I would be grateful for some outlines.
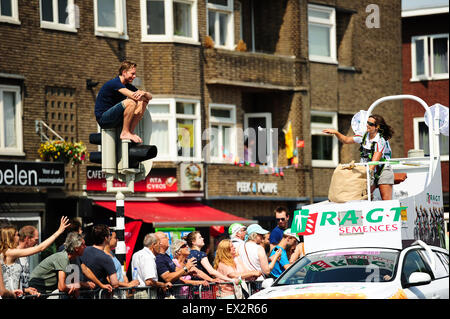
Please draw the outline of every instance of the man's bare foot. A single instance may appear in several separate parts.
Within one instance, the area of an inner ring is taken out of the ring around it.
[[[142,139],[138,136],[136,134],[128,133],[121,133],[120,138],[120,139],[125,140],[123,139],[128,139],[136,143],[142,143]]]

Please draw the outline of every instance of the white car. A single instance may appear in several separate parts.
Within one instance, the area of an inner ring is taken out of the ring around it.
[[[357,248],[328,250],[309,254],[299,260],[287,270],[273,283],[270,278],[264,282],[262,287],[268,287],[251,296],[250,299],[353,299],[404,299],[409,298],[430,299],[449,298],[449,254],[447,250],[437,247],[429,246],[419,241],[411,246],[401,250],[381,248]]]

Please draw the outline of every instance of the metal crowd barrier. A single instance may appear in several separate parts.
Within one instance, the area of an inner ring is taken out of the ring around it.
[[[115,289],[111,292],[105,289],[83,290],[79,291],[78,299],[240,299],[245,298],[261,290],[262,281],[250,281],[246,282],[246,289],[241,288],[241,286],[237,285],[233,282],[213,283],[207,285],[175,284],[164,291],[163,289],[150,286],[142,287],[120,287]],[[25,295],[20,298],[25,299],[70,299],[74,297],[62,292],[53,292],[55,293],[40,294],[40,296],[34,295]]]

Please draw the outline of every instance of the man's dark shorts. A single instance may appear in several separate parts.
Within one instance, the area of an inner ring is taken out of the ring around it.
[[[103,113],[101,117],[97,119],[97,121],[101,128],[105,129],[118,127],[122,127],[123,123],[123,115],[125,108],[125,107],[121,101]]]

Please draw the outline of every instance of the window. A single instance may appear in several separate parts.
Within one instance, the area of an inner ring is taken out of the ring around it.
[[[125,39],[128,39],[127,31],[126,10],[126,4],[125,0],[94,0],[94,11],[95,31],[95,35],[102,36]]]
[[[0,0],[0,22],[5,22],[17,24],[20,24],[18,13],[18,0]]]
[[[272,128],[272,113],[246,113],[244,116],[244,139],[247,139],[247,143],[248,147],[246,156],[244,150],[244,160],[253,163],[262,164],[266,164],[270,167],[276,165],[278,157],[278,142],[272,143],[277,140],[278,134],[277,130]]]
[[[154,160],[165,161],[200,161],[201,157],[200,104],[198,100],[174,99],[154,99],[150,101],[143,119],[140,123],[139,127],[144,141],[150,140],[150,144],[158,146],[158,155]],[[151,130],[145,131],[146,127],[151,127]]]
[[[216,46],[229,49],[233,49],[234,43],[233,2],[232,0],[208,0],[208,6],[207,4],[208,12],[208,34],[213,40]]]
[[[421,256],[418,250],[413,250],[409,252],[408,252],[404,259],[403,268],[401,274],[401,280],[403,284],[407,283],[410,276],[413,272],[419,272],[428,273],[433,279],[433,275],[431,271],[429,270]]]
[[[209,154],[211,162],[229,163],[233,163],[237,150],[235,130],[236,126],[236,110],[234,105],[218,104],[210,104],[210,130],[209,138],[210,154]]]
[[[6,86],[0,85],[0,155],[14,155],[21,156],[26,155],[23,153],[22,126],[22,105],[20,92],[20,88],[15,86]]]
[[[74,4],[74,0],[40,0],[40,15],[41,27],[44,28],[53,29],[72,32],[77,32],[75,23],[77,8]]]
[[[312,140],[311,144],[312,150],[312,165],[316,167],[336,167],[338,164],[338,140],[331,135],[324,134],[321,130],[328,128],[338,129],[337,122],[337,113],[333,112],[311,111],[311,128]]]
[[[414,149],[420,149],[424,150],[425,157],[430,155],[429,140],[429,130],[427,126],[423,117],[418,118],[414,118]],[[449,137],[439,133],[439,144],[441,157],[441,161],[449,161]]]
[[[437,34],[439,35],[417,36],[412,38],[411,45],[412,67],[412,76],[411,81],[445,79],[449,79],[449,58],[448,54],[449,50],[449,38],[448,34]]]
[[[336,20],[335,9],[330,7],[314,5],[308,5],[308,24],[309,58],[311,61],[331,63],[337,63],[336,52]]]
[[[197,0],[141,0],[141,17],[142,41],[182,42],[198,44]]]

